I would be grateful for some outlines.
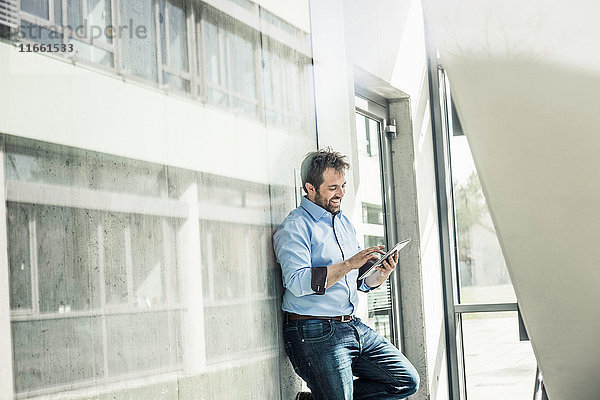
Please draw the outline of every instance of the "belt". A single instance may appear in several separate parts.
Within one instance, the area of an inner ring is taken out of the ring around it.
[[[316,319],[329,320],[333,321],[348,322],[352,321],[355,317],[352,315],[347,315],[331,317],[323,316],[315,316],[301,315],[293,313],[286,312],[285,317],[289,320],[297,320]]]

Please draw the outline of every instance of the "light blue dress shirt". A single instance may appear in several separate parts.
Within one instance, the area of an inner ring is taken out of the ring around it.
[[[321,295],[316,293],[311,284],[312,274],[315,268],[329,266],[349,258],[356,254],[360,249],[355,230],[348,218],[340,212],[335,216],[320,206],[303,197],[300,206],[289,214],[274,235],[274,248],[277,259],[282,269],[283,284],[285,288],[282,306],[283,311],[304,315],[321,316],[337,316],[353,314],[358,303],[357,288],[358,269],[353,269]],[[358,290],[366,291],[370,289],[366,284],[362,283]]]

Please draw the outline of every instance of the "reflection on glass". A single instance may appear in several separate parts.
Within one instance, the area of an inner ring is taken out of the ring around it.
[[[251,29],[245,25],[209,7],[202,7],[204,65],[206,69],[207,85],[207,101],[217,105],[224,105],[247,114],[256,115],[258,103],[256,88],[256,70],[257,66],[255,49],[258,45],[258,32]]]
[[[496,313],[475,313],[462,315],[462,324],[467,392],[468,400],[484,400],[500,398],[508,400],[519,400],[532,398],[537,363],[530,342],[519,342],[518,316],[516,312],[498,312]]]
[[[459,261],[460,303],[483,303],[516,302],[516,298],[502,252],[477,174],[470,151],[467,140],[465,136],[454,136],[451,140],[451,149],[454,196]]]
[[[101,323],[99,318],[82,317],[84,318],[65,318],[61,319],[17,322],[12,323],[15,387],[17,393],[29,390],[93,380],[102,377],[104,372]]]
[[[145,27],[145,31],[144,35],[132,34],[121,35],[121,53],[123,68],[125,72],[150,81],[157,82],[157,76],[156,27],[154,13],[153,2],[147,1],[122,0],[120,3],[120,10],[121,24],[134,27]]]
[[[112,25],[112,19],[111,0],[87,0],[87,10],[88,14],[87,17],[89,26],[94,26],[98,27],[102,30],[102,34],[98,36],[97,32],[94,32],[94,40],[97,40],[108,43],[112,43],[112,35],[106,35],[106,28]]]
[[[98,308],[100,303],[98,286],[99,282],[99,272],[97,266],[98,253],[96,236],[97,232],[97,214],[93,212],[79,209],[53,206],[37,206],[36,211],[36,226],[39,282],[39,303],[40,311],[44,313],[61,313],[94,309]],[[87,283],[82,286],[81,282]]]
[[[280,374],[293,377],[286,360],[280,358],[279,347],[281,276],[272,251],[272,209],[283,216],[291,207],[284,199],[292,199],[293,187],[285,187],[163,166],[21,138],[4,137],[8,206],[7,212],[15,383],[16,394],[24,396],[30,391],[43,395],[69,390],[74,383],[83,388],[95,386],[109,397],[115,393],[114,382],[128,387],[130,380],[178,379],[180,373],[190,374],[195,388],[202,388],[202,396],[221,399],[224,393],[238,393],[240,398],[252,398],[257,392],[263,398],[280,398]],[[185,383],[166,380],[164,384],[137,387],[133,398],[161,398],[167,386],[185,393]],[[197,209],[196,218],[167,215],[184,201],[186,210]],[[52,191],[53,198],[21,202],[27,193],[35,197],[41,188]],[[111,208],[133,197],[135,213]],[[92,198],[105,199],[92,210],[84,205]],[[154,204],[153,214],[139,214],[145,203]],[[269,385],[256,378],[258,372],[269,374]],[[233,379],[240,383],[231,387],[218,384]],[[20,203],[10,199],[20,189]],[[199,363],[202,369],[187,369]]]
[[[168,18],[169,28],[169,48],[170,56],[169,65],[179,70],[188,70],[187,39],[187,32],[185,14],[184,4],[182,0],[169,0],[167,3],[169,19]]]
[[[25,206],[15,203],[8,203],[7,217],[8,233],[8,248],[11,286],[10,289],[10,300],[11,310],[31,309],[32,305],[31,271],[29,239],[29,208]]]
[[[155,313],[148,313],[113,315],[107,317],[107,342],[108,376],[126,375],[151,370],[166,370],[170,367],[176,367],[181,361],[182,353],[178,345],[181,341],[180,316],[178,312],[159,312]]]
[[[269,123],[290,128],[296,131],[301,131],[307,129],[307,105],[311,100],[309,94],[310,93],[308,67],[311,63],[308,57],[267,37],[263,37],[262,43],[263,65],[263,93],[265,109],[265,119]]]
[[[103,221],[103,229],[101,230],[103,247],[104,271],[106,302],[107,305],[124,305],[128,303],[129,299],[129,291],[128,284],[129,280],[128,271],[128,257],[126,245],[129,233],[127,220],[118,214],[112,213],[105,213]]]
[[[63,41],[63,35],[24,20],[21,20],[21,34],[24,39],[37,43],[46,45],[51,44],[61,45]]]
[[[48,0],[20,0],[21,11],[22,10],[40,18],[48,20],[49,18],[49,9]]]

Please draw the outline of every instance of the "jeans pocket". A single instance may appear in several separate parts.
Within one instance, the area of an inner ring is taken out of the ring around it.
[[[317,320],[313,319],[304,321],[301,328],[299,330],[303,341],[308,341],[312,342],[319,341],[323,341],[328,339],[333,336],[334,330],[334,325],[331,321],[327,320]]]

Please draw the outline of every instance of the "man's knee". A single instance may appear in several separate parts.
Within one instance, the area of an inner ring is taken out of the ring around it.
[[[418,391],[420,383],[420,378],[418,374],[419,373],[415,373],[410,376],[408,387],[409,394],[409,396],[414,394]]]
[[[403,396],[402,398],[410,396],[414,394],[418,391],[420,383],[420,378],[416,370],[411,370],[413,371],[409,371],[400,378],[397,381],[394,385],[395,391]]]

